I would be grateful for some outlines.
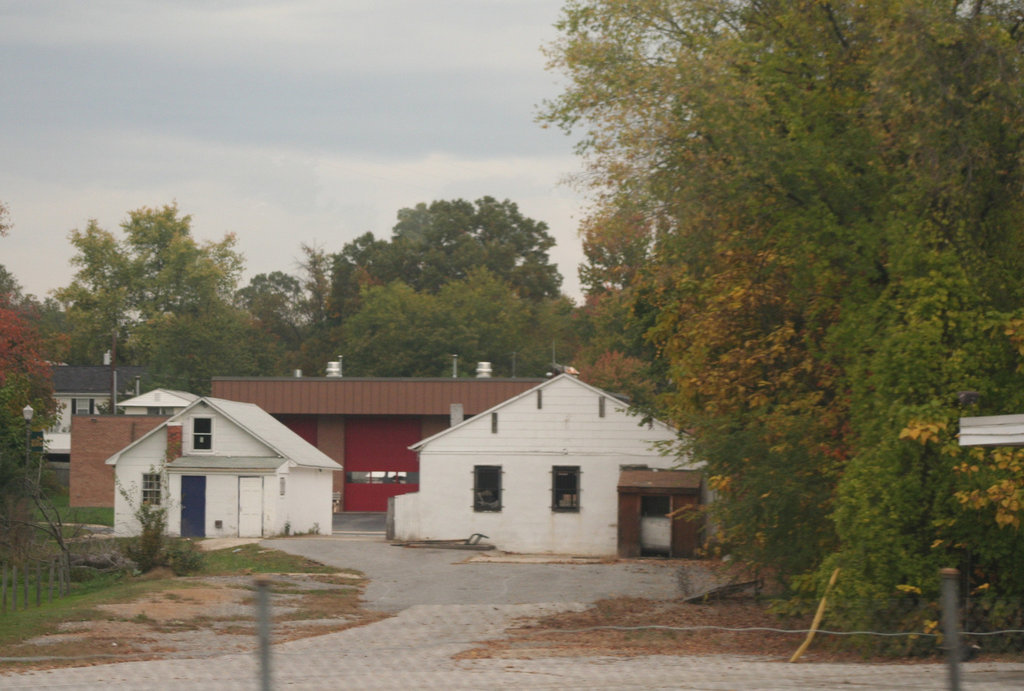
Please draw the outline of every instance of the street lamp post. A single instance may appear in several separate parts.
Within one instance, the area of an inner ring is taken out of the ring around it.
[[[35,410],[30,405],[26,405],[22,410],[22,414],[25,421],[25,436],[26,440],[25,449],[25,466],[27,471],[30,464],[30,455],[31,433],[30,424]]]

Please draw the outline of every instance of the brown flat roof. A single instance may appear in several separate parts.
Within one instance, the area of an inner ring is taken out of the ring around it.
[[[618,484],[619,489],[645,490],[666,489],[679,489],[700,490],[702,477],[701,471],[685,470],[625,470],[620,473]]]
[[[426,379],[398,378],[371,378],[283,377],[279,378],[213,377],[212,382],[212,397],[254,403],[272,414],[397,415],[449,415],[451,403],[462,403],[465,415],[475,415],[542,383],[545,379],[448,378]]]

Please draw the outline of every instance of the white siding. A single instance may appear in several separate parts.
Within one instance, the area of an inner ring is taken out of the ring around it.
[[[130,456],[121,459],[115,469],[115,535],[138,535],[141,527],[134,515],[141,503],[142,493],[142,475],[154,472],[162,472],[166,443],[166,432],[162,430],[147,438],[137,445]],[[162,504],[166,507],[171,499],[169,488],[165,487],[163,491]]]
[[[315,468],[293,467],[288,470],[286,478],[287,485],[283,505],[282,527],[277,532],[283,532],[283,523],[288,523],[292,534],[310,533],[315,534],[330,535],[332,531],[333,513],[332,507],[333,475],[329,470]]]
[[[201,406],[194,409],[183,419],[183,455],[196,456],[208,455],[253,457],[274,455],[268,447],[256,439],[247,431],[238,427],[226,418],[210,408]],[[192,447],[193,433],[192,420],[198,417],[213,418],[212,450],[208,451],[198,450],[193,452]]]
[[[235,536],[239,534],[239,477],[262,477],[261,533],[265,536],[284,534],[286,524],[293,533],[317,532],[330,535],[332,527],[332,495],[333,473],[327,468],[298,466],[283,459],[249,432],[208,406],[198,405],[182,419],[183,454],[194,459],[206,456],[279,459],[281,464],[276,472],[264,473],[208,468],[196,468],[164,473],[163,506],[167,507],[167,533],[178,536],[181,531],[181,475],[206,476],[205,533],[207,537]],[[167,427],[161,427],[119,455],[114,469],[119,485],[124,487],[135,503],[128,502],[119,492],[115,502],[115,532],[119,535],[136,535],[140,529],[133,512],[141,499],[142,475],[151,471],[162,472],[166,451]],[[192,453],[192,417],[209,417],[213,419],[212,450]],[[280,496],[280,479],[285,479],[286,495]]]
[[[480,415],[426,442],[420,452],[420,492],[397,496],[395,502],[395,536],[399,539],[456,539],[482,532],[500,549],[513,552],[613,555],[617,547],[617,484],[620,466],[638,464],[664,468],[677,466],[677,458],[661,456],[654,443],[674,441],[675,433],[664,424],[638,425],[639,418],[627,415],[621,402],[606,396],[604,417],[599,416],[599,393],[575,380],[562,377],[543,386],[542,409],[538,409],[535,389],[497,409],[497,433],[493,433],[490,413]],[[502,466],[502,509],[499,513],[473,511],[473,467],[481,464]],[[580,511],[574,512],[552,511],[552,466],[580,466]]]

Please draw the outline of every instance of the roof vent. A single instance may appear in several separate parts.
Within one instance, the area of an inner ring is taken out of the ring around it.
[[[342,366],[340,361],[328,361],[326,368],[326,376],[330,378],[338,378],[342,377]]]
[[[300,369],[294,369],[293,372],[293,377],[296,378],[302,378],[302,370]]]
[[[489,362],[478,362],[476,372],[476,378],[491,378],[492,374],[491,363]]]

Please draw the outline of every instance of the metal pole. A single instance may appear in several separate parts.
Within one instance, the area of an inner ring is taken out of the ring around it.
[[[940,570],[941,578],[941,593],[943,634],[948,666],[949,690],[954,691],[960,691],[960,671],[959,667],[961,655],[958,609],[958,589],[959,571],[954,568],[945,568]]]
[[[263,576],[256,578],[255,583],[257,590],[257,621],[259,641],[260,687],[262,691],[271,691],[270,631],[270,611],[269,592],[270,580]]]

